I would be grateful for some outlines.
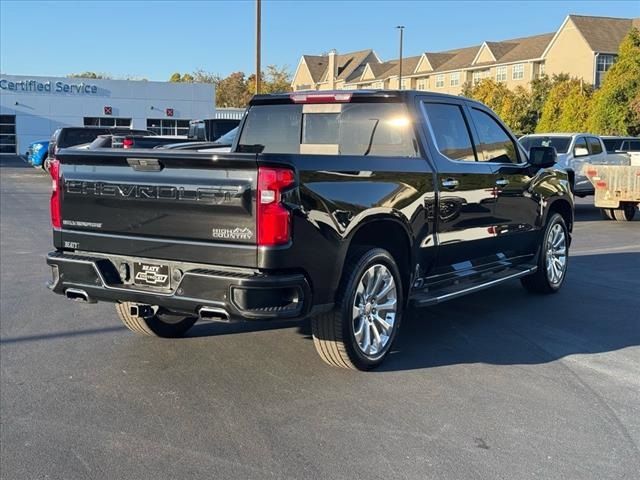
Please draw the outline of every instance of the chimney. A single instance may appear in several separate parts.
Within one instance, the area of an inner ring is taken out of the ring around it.
[[[337,75],[337,68],[338,68],[336,60],[337,55],[337,51],[333,48],[328,54],[328,75],[327,79],[329,84],[329,89],[334,91],[335,87],[335,83]]]

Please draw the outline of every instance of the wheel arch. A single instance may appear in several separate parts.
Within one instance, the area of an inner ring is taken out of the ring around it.
[[[382,248],[388,251],[394,257],[402,278],[402,283],[405,300],[408,296],[408,291],[411,281],[413,254],[413,238],[410,227],[399,218],[391,215],[375,215],[361,222],[350,232],[346,239],[347,247],[345,251],[345,261],[354,250],[360,247],[367,246]],[[340,278],[343,274],[343,269],[341,269]]]
[[[574,210],[571,204],[568,199],[562,198],[558,198],[551,202],[547,208],[547,212],[544,223],[546,225],[549,217],[554,213],[559,213],[563,218],[570,233],[572,231],[574,223]]]

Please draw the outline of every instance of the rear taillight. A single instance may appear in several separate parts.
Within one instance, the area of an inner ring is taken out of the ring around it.
[[[281,200],[282,191],[292,186],[296,180],[293,170],[282,168],[259,167],[258,174],[257,207],[257,242],[259,246],[271,246],[285,244],[290,240],[290,212],[282,205]]]
[[[133,139],[129,138],[124,138],[122,143],[123,147],[123,148],[128,149],[133,147],[134,143]]]
[[[51,221],[53,228],[61,228],[61,217],[60,194],[60,161],[54,158],[49,164],[49,170],[52,180],[52,192],[50,202]]]

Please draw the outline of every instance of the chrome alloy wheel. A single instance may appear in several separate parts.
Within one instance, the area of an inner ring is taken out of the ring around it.
[[[546,246],[546,272],[549,282],[554,285],[560,284],[563,279],[565,273],[567,261],[567,244],[565,231],[561,224],[557,223],[548,231]]]
[[[371,358],[377,357],[383,354],[392,335],[397,311],[397,294],[395,280],[389,269],[381,264],[375,264],[365,271],[358,284],[354,299],[352,321],[356,343],[361,351],[367,356]]]

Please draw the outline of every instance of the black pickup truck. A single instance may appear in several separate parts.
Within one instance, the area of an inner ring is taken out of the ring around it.
[[[539,146],[526,153],[503,123],[485,105],[459,97],[411,91],[341,91],[254,96],[230,153],[148,150],[58,151],[51,170],[54,181],[51,206],[55,250],[46,259],[52,270],[51,290],[75,300],[115,302],[118,315],[128,328],[141,334],[171,337],[183,335],[199,318],[224,321],[310,318],[316,350],[327,363],[340,367],[366,369],[379,365],[390,350],[406,308],[430,305],[518,278],[530,292],[555,293],[565,280],[573,219],[573,200],[566,173],[554,168],[555,150]]]

